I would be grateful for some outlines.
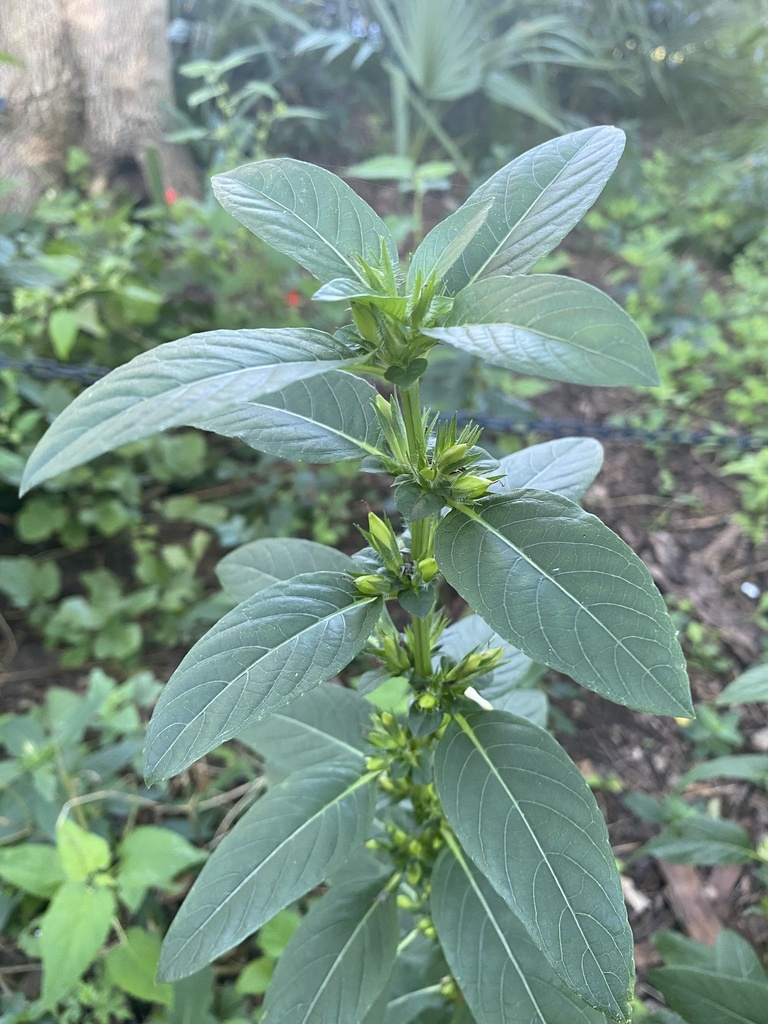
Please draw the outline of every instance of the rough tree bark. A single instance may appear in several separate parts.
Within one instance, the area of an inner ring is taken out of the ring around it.
[[[197,194],[199,185],[194,166],[186,150],[163,141],[162,104],[172,102],[171,68],[166,38],[167,0],[0,0],[0,49],[17,59],[18,65],[0,63],[0,96],[7,102],[0,120],[0,177],[14,177],[19,186],[0,200],[3,208],[26,209],[47,187],[59,185],[67,149],[76,144],[93,158],[93,190],[106,188],[127,165],[135,165],[146,178],[146,153],[149,146],[158,152],[165,184],[181,194]]]

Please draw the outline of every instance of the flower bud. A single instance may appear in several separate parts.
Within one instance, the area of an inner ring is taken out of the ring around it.
[[[357,589],[361,594],[369,596],[384,596],[389,594],[391,589],[390,581],[381,576],[370,574],[357,577],[354,582]]]
[[[353,319],[362,337],[369,342],[378,343],[378,339],[377,322],[370,308],[357,302],[352,301],[351,306]]]
[[[418,568],[424,582],[430,582],[439,571],[437,561],[433,558],[426,558],[419,561]]]
[[[477,499],[484,496],[492,482],[489,478],[477,476],[470,474],[465,474],[452,484],[451,493],[458,498],[464,500],[470,500]]]
[[[438,457],[440,466],[444,471],[448,471],[453,467],[459,467],[464,461],[467,453],[470,447],[467,443],[455,443],[439,453]]]

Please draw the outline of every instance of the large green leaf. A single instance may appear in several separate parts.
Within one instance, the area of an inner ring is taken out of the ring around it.
[[[381,430],[373,405],[376,390],[362,379],[341,371],[332,371],[293,383],[279,392],[241,403],[207,420],[205,428],[227,436],[236,437],[256,449],[281,458],[318,463],[330,463],[380,454]]]
[[[691,1024],[767,1024],[768,1016],[767,986],[763,982],[735,978],[731,975],[694,967],[664,967],[649,970],[649,978],[652,984],[661,991],[670,1006]]]
[[[50,1009],[71,990],[85,971],[96,958],[107,937],[116,908],[114,896],[108,888],[94,888],[81,881],[70,880],[64,883],[54,896],[40,922],[40,952],[43,965],[43,977],[41,997],[42,1006]]]
[[[278,158],[245,165],[212,178],[213,191],[222,206],[247,228],[270,245],[294,259],[321,281],[326,282],[336,278],[351,278],[366,282],[357,259],[361,256],[376,261],[380,258],[382,240],[387,247],[393,266],[398,266],[397,246],[389,230],[379,216],[341,179],[323,168],[292,159]]]
[[[714,947],[704,945],[674,931],[661,931],[654,934],[651,941],[653,946],[666,962],[666,966],[682,967],[693,967],[745,980],[758,981],[765,984],[768,979],[759,957],[749,942],[733,931],[722,929],[717,935]]]
[[[581,774],[550,734],[525,720],[503,712],[477,710],[453,719],[435,749],[435,783],[446,817],[463,847],[487,880],[513,911],[555,972],[588,1003],[622,1022],[629,1017],[629,1001],[633,979],[632,936],[626,916],[620,882],[608,838],[607,830],[595,800]]]
[[[263,1024],[359,1024],[388,982],[394,964],[398,935],[395,896],[382,890],[381,881],[357,882],[333,888],[313,908],[293,935],[278,963],[264,1002]]]
[[[565,437],[536,444],[504,457],[500,460],[498,472],[505,474],[500,480],[492,485],[491,490],[498,493],[520,488],[529,488],[551,491],[574,501],[578,500],[597,475],[603,463],[603,448],[599,441],[591,438],[575,437]]]
[[[768,664],[760,664],[749,669],[728,685],[718,696],[715,702],[718,706],[768,701]]]
[[[725,755],[697,764],[682,776],[677,784],[677,789],[683,789],[695,782],[716,777],[745,780],[755,785],[768,789],[768,754],[736,754]]]
[[[478,281],[459,293],[444,326],[425,329],[424,333],[478,357],[489,363],[523,373],[560,381],[602,386],[623,385],[654,385],[659,383],[652,354],[644,335],[628,315],[609,297],[589,284],[557,275],[530,275],[517,277],[497,276]]]
[[[57,849],[53,845],[34,842],[25,842],[18,845],[0,847],[0,878],[11,886],[44,899],[49,899],[66,879]]]
[[[169,828],[145,825],[131,829],[120,845],[117,879],[117,889],[121,900],[133,913],[137,911],[149,888],[171,888],[171,881],[182,872],[206,859],[208,853],[195,847],[181,835]]]
[[[607,1024],[605,1015],[589,1006],[556,975],[515,915],[476,869],[457,851],[446,849],[441,854],[432,873],[431,915],[450,968],[478,1024],[599,1024]]]
[[[356,765],[359,771],[364,759],[365,737],[370,730],[372,710],[371,703],[354,692],[332,683],[320,685],[286,707],[237,735],[237,739],[255,750],[266,760],[267,771],[271,782],[308,767],[334,761]]]
[[[159,974],[167,980],[175,980],[193,973],[252,934],[286,906],[305,895],[341,866],[354,846],[364,842],[374,816],[374,787],[370,784],[373,776],[361,777],[359,766],[332,764],[312,768],[269,790],[266,795],[257,801],[217,847],[194,884],[172,924],[164,942]]]
[[[142,1001],[168,1005],[173,999],[173,990],[171,985],[159,984],[155,979],[161,946],[160,936],[139,927],[132,927],[125,932],[120,943],[109,950],[104,959],[107,976],[112,983],[130,995]]]
[[[414,288],[419,274],[423,283],[433,275],[438,279],[442,279],[461,255],[485,222],[493,201],[489,199],[484,203],[466,203],[452,216],[438,223],[424,238],[412,256],[408,271],[407,286],[409,291]]]
[[[22,482],[22,493],[46,479],[127,443],[176,426],[197,426],[205,429],[220,415],[250,399],[275,392],[293,382],[332,370],[349,362],[349,353],[336,338],[312,329],[217,331],[194,335],[148,350],[95,383],[62,412],[35,448],[27,464]]]
[[[67,878],[78,881],[85,881],[100,871],[104,871],[109,867],[112,857],[109,844],[103,837],[84,829],[69,818],[65,818],[57,824],[56,835],[56,843],[62,868]]]
[[[674,863],[707,865],[746,864],[758,859],[748,833],[738,823],[724,819],[716,819],[702,813],[695,813],[671,822],[653,839],[643,847],[643,852]]]
[[[600,521],[567,499],[545,491],[522,490],[488,499],[475,509],[452,510],[441,522],[436,533],[435,556],[448,582],[499,634],[534,660],[568,674],[576,681],[620,704],[656,713],[691,717],[693,713],[682,652],[662,599],[647,570],[635,553]]]
[[[284,707],[346,666],[364,645],[373,630],[381,610],[380,598],[362,598],[351,580],[341,572],[308,573],[275,584],[243,602],[225,616],[191,649],[162,691],[148,728],[146,750],[146,777],[157,779],[171,776],[251,724]]]
[[[448,293],[455,294],[476,278],[499,274],[524,274],[556,246],[577,223],[596,200],[619,160],[624,146],[624,134],[617,128],[601,126],[587,129],[549,141],[518,157],[495,174],[469,197],[468,203],[483,203],[492,199],[493,206],[484,224],[445,277]]]
[[[466,96],[479,88],[483,74],[483,31],[488,23],[477,4],[468,4],[462,0],[410,0],[406,5],[392,0],[372,0],[373,11],[408,76],[425,96],[434,100],[451,100]]]
[[[491,100],[517,111],[551,128],[557,132],[562,132],[563,121],[542,95],[542,89],[536,90],[522,78],[501,70],[495,70],[487,75],[483,84],[483,90]]]
[[[240,546],[221,559],[215,569],[222,586],[231,597],[238,601],[242,601],[278,581],[287,580],[300,573],[321,571],[360,572],[360,567],[350,557],[326,545],[300,538],[278,538],[259,539]]]

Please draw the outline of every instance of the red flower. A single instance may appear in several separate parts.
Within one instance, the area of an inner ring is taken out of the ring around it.
[[[174,189],[169,187],[165,189],[164,194],[164,198],[167,204],[171,205],[177,202],[179,198],[178,192]]]
[[[295,290],[290,290],[285,297],[286,304],[290,307],[295,308],[299,306],[302,300],[299,292]]]

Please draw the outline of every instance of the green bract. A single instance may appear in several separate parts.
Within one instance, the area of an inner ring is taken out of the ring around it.
[[[259,539],[225,556],[217,572],[236,606],[200,639],[173,674],[158,702],[147,735],[146,773],[164,779],[236,736],[263,756],[270,788],[215,849],[166,937],[160,980],[184,978],[241,942],[284,908],[326,884],[286,948],[264,1000],[264,1024],[372,1024],[414,1020],[425,1009],[446,1024],[463,1012],[480,1024],[594,1024],[628,1020],[633,973],[632,946],[618,874],[598,805],[578,771],[545,726],[548,705],[539,683],[547,665],[616,702],[656,714],[692,714],[683,658],[661,596],[641,561],[614,533],[575,504],[601,467],[598,442],[572,437],[539,444],[498,461],[480,446],[480,430],[437,419],[421,407],[418,386],[433,347],[443,342],[515,372],[596,385],[657,383],[652,354],[641,331],[606,294],[570,278],[529,273],[593,204],[619,159],[624,135],[600,126],[548,142],[502,168],[420,244],[403,275],[393,239],[377,214],[330,172],[287,158],[248,165],[214,179],[214,191],[225,207],[254,233],[304,266],[321,283],[315,298],[348,304],[351,323],[333,336],[314,330],[219,331],[159,346],[93,385],[58,418],[28,461],[24,490],[128,441],[182,424],[217,431],[277,456],[312,461],[359,460],[367,471],[390,474],[404,532],[372,513],[361,532],[367,546],[352,556],[302,539]],[[446,627],[438,602],[445,578],[476,612]],[[363,651],[379,660],[351,692],[335,679]],[[83,897],[73,880],[60,899]],[[106,920],[109,899],[93,911]],[[55,999],[55,976],[43,996]]]

